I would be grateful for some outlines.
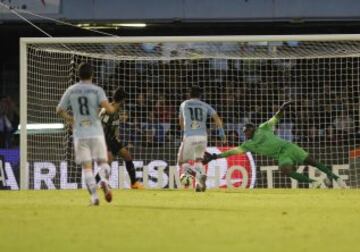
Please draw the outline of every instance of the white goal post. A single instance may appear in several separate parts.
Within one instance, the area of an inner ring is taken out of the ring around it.
[[[123,126],[121,135],[133,154],[137,167],[163,166],[162,171],[176,166],[176,154],[182,137],[176,124],[179,103],[186,97],[186,89],[195,83],[204,89],[204,100],[216,108],[225,123],[225,130],[231,140],[228,146],[220,146],[212,125],[209,132],[209,146],[220,151],[237,145],[245,140],[240,128],[247,122],[260,123],[268,118],[281,103],[289,99],[295,100],[295,104],[286,112],[283,122],[275,129],[278,135],[303,147],[319,160],[331,166],[334,172],[342,176],[351,187],[360,187],[360,166],[355,153],[359,147],[360,35],[356,34],[325,35],[210,36],[144,37],[89,37],[21,38],[20,43],[20,189],[81,188],[81,175],[73,161],[71,133],[61,127],[62,122],[55,113],[55,107],[65,89],[77,80],[76,66],[82,61],[90,61],[95,69],[95,82],[104,88],[108,97],[120,85],[130,94],[123,117]],[[273,160],[256,155],[250,162],[255,170],[248,187],[307,187],[298,184],[281,174]],[[144,180],[169,186],[171,182],[146,170]],[[299,166],[299,171],[315,178],[322,178],[312,167]],[[115,186],[120,187],[121,173],[117,172]],[[29,125],[39,125],[31,130]],[[243,182],[242,176],[236,178]],[[230,168],[232,160],[226,169]]]

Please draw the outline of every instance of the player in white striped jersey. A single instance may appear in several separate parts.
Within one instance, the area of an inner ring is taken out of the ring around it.
[[[132,189],[143,189],[144,187],[142,183],[137,180],[135,167],[132,158],[131,154],[126,145],[120,137],[119,127],[120,125],[120,116],[125,110],[125,103],[127,95],[125,91],[119,86],[115,91],[112,98],[112,104],[116,110],[115,113],[111,114],[106,113],[105,109],[101,109],[99,116],[101,119],[104,131],[108,152],[109,164],[113,161],[114,157],[118,155],[125,161],[125,166],[129,176]],[[98,173],[95,177],[97,184],[102,180]]]
[[[98,113],[99,106],[105,108],[107,112],[114,113],[115,109],[108,101],[104,91],[101,87],[94,85],[92,82],[93,71],[91,65],[87,63],[82,63],[79,67],[79,72],[80,82],[73,85],[68,88],[63,95],[57,107],[57,112],[73,129],[75,157],[77,164],[81,164],[84,172],[86,185],[91,197],[91,205],[99,205],[99,199],[96,190],[97,185],[93,174],[92,161],[95,160],[101,168],[100,171],[101,181],[100,185],[104,192],[105,198],[108,202],[111,202],[112,196],[108,181],[110,173],[110,168],[107,162],[107,152],[102,125]],[[73,116],[68,112],[69,108],[72,112]]]
[[[190,91],[190,99],[181,103],[180,107],[179,120],[180,126],[183,131],[183,140],[179,149],[178,156],[178,164],[180,167],[180,180],[184,186],[189,186],[190,176],[195,177],[195,189],[198,193],[206,190],[206,174],[202,162],[207,145],[207,128],[206,124],[208,116],[212,118],[217,127],[219,136],[225,144],[226,138],[223,127],[222,121],[215,110],[208,104],[200,100],[202,92],[201,88],[198,86],[193,86]],[[194,162],[193,166],[190,162]]]

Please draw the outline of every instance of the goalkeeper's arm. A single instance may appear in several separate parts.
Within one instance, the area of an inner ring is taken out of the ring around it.
[[[221,158],[226,158],[233,155],[241,154],[247,152],[240,146],[235,148],[234,148],[222,153],[218,154],[213,153],[213,154],[206,152],[205,153],[203,161],[204,164],[206,164],[213,160],[215,160]]]
[[[285,109],[294,101],[287,101],[282,104],[279,109],[275,114],[274,116],[264,123],[261,125],[269,125],[271,127],[275,126],[278,122],[283,116]]]
[[[279,109],[274,116],[277,120],[281,119],[283,115],[285,110],[289,105],[293,103],[293,101],[289,101],[285,102],[281,105]]]

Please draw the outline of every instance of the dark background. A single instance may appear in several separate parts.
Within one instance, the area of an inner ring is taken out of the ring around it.
[[[103,31],[121,36],[163,36],[192,35],[269,35],[292,34],[350,34],[359,32],[360,22],[355,21],[349,22],[337,22],[317,22],[295,23],[288,22],[242,23],[186,23],[176,22],[165,24],[150,24],[145,28],[135,28],[107,29],[101,31]],[[10,95],[17,104],[19,97],[19,37],[41,37],[45,35],[28,24],[11,22],[0,24],[1,44],[0,71],[0,96]],[[45,23],[37,23],[41,28],[53,36],[97,36],[97,34],[90,31],[68,26]]]

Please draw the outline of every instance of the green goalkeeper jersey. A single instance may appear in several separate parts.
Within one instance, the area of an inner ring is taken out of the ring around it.
[[[238,147],[247,152],[247,151],[259,154],[276,159],[278,159],[280,153],[284,148],[286,146],[290,144],[290,143],[284,140],[277,136],[273,132],[273,125],[277,119],[274,117],[266,122],[260,125],[256,130],[252,138],[246,141]]]
[[[287,146],[292,144],[284,140],[277,136],[273,132],[273,127],[278,121],[276,115],[269,120],[259,126],[254,133],[252,138],[244,142],[237,148],[220,154],[221,157],[226,157],[232,155],[246,152],[250,152],[259,154],[267,156],[278,160],[280,152]]]

